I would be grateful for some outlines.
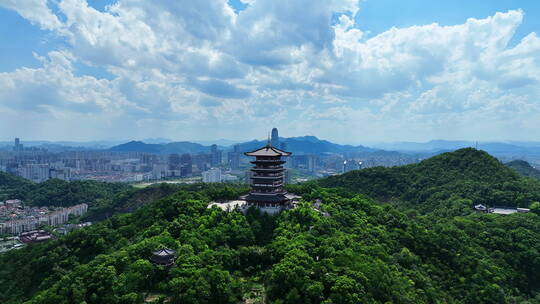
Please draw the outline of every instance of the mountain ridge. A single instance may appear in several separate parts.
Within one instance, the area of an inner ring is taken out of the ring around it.
[[[371,152],[378,151],[378,149],[373,149],[359,145],[357,146],[336,144],[328,141],[319,139],[314,136],[301,136],[303,137],[280,138],[280,143],[285,143],[288,150],[294,153],[311,153],[315,154],[324,153],[355,152]],[[123,152],[169,153],[193,153],[206,152],[210,151],[210,146],[206,146],[201,144],[186,141],[178,142],[172,142],[164,144],[148,144],[141,141],[132,141],[109,148],[110,151]],[[246,142],[238,143],[241,152],[251,151],[267,143],[265,141],[255,140]],[[220,149],[227,151],[233,150],[233,145],[228,146],[219,146]]]
[[[540,200],[540,182],[527,180],[495,158],[486,152],[470,148],[466,148],[441,154],[422,161],[417,164],[389,168],[377,167],[353,171],[341,175],[329,177],[315,182],[324,187],[339,187],[357,193],[361,193],[380,200],[387,201],[395,200],[418,206],[422,210],[429,212],[459,199],[467,200],[468,208],[472,208],[472,204],[496,205],[528,207],[532,202]],[[531,195],[522,195],[518,193],[528,193]]]

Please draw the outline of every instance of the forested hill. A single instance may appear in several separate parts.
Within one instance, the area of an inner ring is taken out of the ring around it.
[[[0,202],[7,199],[11,199],[18,198],[22,196],[27,192],[31,190],[35,186],[31,181],[2,171],[0,171]]]
[[[529,164],[528,162],[521,160],[515,160],[505,164],[506,166],[515,170],[520,174],[524,176],[535,178],[539,180],[540,180],[540,170],[536,169]]]
[[[83,203],[88,203],[92,208],[92,205],[102,203],[119,193],[128,190],[133,187],[124,183],[111,183],[92,181],[65,181],[57,179],[51,179],[41,183],[34,183],[30,181],[4,172],[0,172],[0,201],[8,199],[21,199],[27,204],[37,206],[60,206],[65,207]]]
[[[441,217],[436,215],[417,216],[413,209],[402,213],[392,206],[374,202],[360,195],[352,195],[309,185],[291,187],[293,191],[303,195],[305,201],[296,208],[272,217],[251,210],[245,215],[239,212],[225,212],[217,208],[206,208],[210,200],[237,196],[246,191],[217,185],[193,191],[184,190],[144,206],[133,213],[120,215],[47,243],[36,244],[0,255],[0,303],[10,304],[29,303],[35,304],[82,303],[92,304],[149,303],[308,303],[320,304],[365,303],[540,303],[540,217],[533,213],[502,216],[491,214],[471,214],[464,216]],[[169,269],[153,265],[148,259],[152,251],[164,247],[177,250],[176,264]],[[317,200],[322,213],[311,206]]]
[[[524,178],[487,153],[471,148],[467,148],[446,153],[424,160],[417,164],[391,168],[377,167],[355,171],[319,180],[318,184],[325,187],[338,187],[357,193],[365,194],[373,198],[385,201],[399,201],[415,205],[420,209],[429,211],[441,207],[447,207],[457,203],[470,206],[480,203],[488,205],[515,206],[525,207],[536,201],[540,201],[540,182]]]
[[[528,213],[505,215],[471,212],[471,202],[486,200],[483,195],[497,202],[527,204],[538,197],[538,181],[522,177],[482,151],[465,149],[442,155],[406,167],[366,169],[323,180],[330,188],[311,183],[289,186],[289,191],[303,196],[296,209],[286,210],[273,217],[253,209],[244,214],[238,211],[226,212],[216,207],[208,208],[210,201],[232,199],[247,192],[245,186],[234,187],[220,184],[196,184],[178,188],[162,185],[141,191],[131,190],[118,192],[107,210],[117,211],[142,206],[131,213],[121,214],[56,239],[0,254],[0,304],[47,304],[82,303],[90,304],[197,303],[302,303],[317,304],[390,303],[481,303],[540,303],[540,203]],[[174,265],[168,269],[149,262],[151,251],[169,247],[177,252]],[[371,199],[399,200],[399,205]],[[427,208],[447,211],[419,213]],[[367,193],[370,197],[353,192]]]

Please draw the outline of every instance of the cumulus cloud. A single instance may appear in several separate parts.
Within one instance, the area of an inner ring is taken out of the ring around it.
[[[451,136],[491,136],[489,126],[504,126],[504,134],[518,134],[518,127],[538,131],[531,121],[539,114],[540,38],[532,32],[515,45],[508,45],[524,17],[522,10],[504,12],[482,19],[471,18],[459,25],[443,26],[436,23],[391,29],[369,38],[354,17],[359,8],[357,0],[331,0],[313,5],[312,1],[245,1],[247,8],[235,13],[226,0],[176,1],[120,0],[100,11],[92,7],[84,0],[58,0],[54,14],[46,1],[16,1],[0,0],[0,5],[16,10],[20,15],[44,29],[52,30],[65,39],[66,48],[43,55],[43,66],[35,69],[23,68],[0,74],[0,106],[11,111],[47,111],[56,115],[64,110],[76,113],[108,113],[143,130],[161,130],[164,136],[188,138],[216,138],[218,128],[225,138],[243,131],[246,138],[265,134],[269,121],[299,134],[311,133],[344,141],[350,139],[351,130],[373,137],[418,139]],[[91,75],[80,75],[76,67],[80,64],[105,69],[112,75],[111,79],[99,79]],[[129,136],[134,129],[126,127],[118,131],[120,136]]]
[[[113,110],[131,103],[106,80],[99,80],[90,76],[79,77],[74,75],[72,62],[73,58],[69,52],[54,51],[48,54],[48,59],[43,59],[43,67],[35,69],[27,68],[21,68],[11,73],[0,73],[0,104],[6,107],[42,112],[52,108],[58,108],[81,112],[91,111],[96,112]]]

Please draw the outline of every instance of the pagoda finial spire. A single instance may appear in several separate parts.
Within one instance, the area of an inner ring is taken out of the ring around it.
[[[268,146],[272,147],[271,146],[270,133],[271,132],[268,132],[267,145]]]

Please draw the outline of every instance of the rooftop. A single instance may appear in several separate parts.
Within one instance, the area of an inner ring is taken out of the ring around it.
[[[245,152],[244,154],[248,156],[288,156],[292,154],[291,152],[287,152],[274,147],[269,144],[267,144],[267,145],[259,149],[249,152]]]
[[[175,254],[176,252],[173,250],[165,248],[166,249],[161,249],[153,252],[151,253],[155,256],[163,256],[161,257],[171,256]]]

